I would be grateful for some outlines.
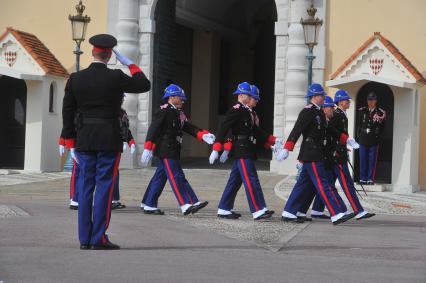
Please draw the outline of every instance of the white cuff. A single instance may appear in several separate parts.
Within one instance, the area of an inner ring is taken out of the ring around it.
[[[355,218],[358,219],[362,217],[368,213],[367,211],[361,211],[363,212],[359,212],[356,216]]]
[[[72,200],[70,200],[70,205],[74,206],[78,206],[78,202],[76,202]]]
[[[190,204],[185,204],[180,207],[182,212],[182,213],[186,212],[187,209],[193,205]]]
[[[144,205],[143,209],[147,211],[154,211],[159,209],[155,207],[149,207],[151,206]]]
[[[314,210],[312,210],[311,213],[311,215],[317,216],[324,215],[324,214],[323,210],[322,212]]]
[[[298,217],[306,217],[306,214],[305,213],[297,212],[296,215]]]

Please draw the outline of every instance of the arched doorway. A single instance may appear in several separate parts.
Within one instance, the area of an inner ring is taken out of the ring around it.
[[[256,110],[261,120],[263,128],[269,132],[273,132],[273,121],[275,74],[275,45],[274,24],[277,20],[277,8],[274,0],[225,0],[218,1],[200,0],[183,2],[173,0],[169,1],[158,1],[155,8],[154,17],[156,25],[154,39],[153,90],[152,104],[153,114],[159,106],[164,88],[169,83],[173,82],[182,86],[189,98],[184,110],[195,124],[216,131],[222,118],[236,100],[232,93],[239,82],[246,81],[256,84],[261,89],[261,101]],[[205,160],[209,150],[206,146],[192,139],[184,143],[182,155],[185,164],[185,157],[200,158],[204,161],[200,166],[208,166]],[[265,159],[263,169],[269,169],[270,151],[266,151],[260,144],[260,159]],[[237,18],[235,11],[239,11]]]
[[[0,89],[2,94],[0,106],[0,168],[17,169],[24,169],[25,149],[25,139],[26,117],[27,89],[25,81],[20,79],[17,79],[2,75],[4,76],[0,76]]]
[[[390,87],[385,84],[374,82],[370,82],[362,86],[357,95],[356,102],[356,110],[367,105],[367,95],[371,92],[376,93],[378,100],[377,106],[386,111],[386,120],[384,129],[379,147],[379,151],[376,172],[376,179],[377,183],[381,183],[388,184],[392,183],[392,165],[393,143],[394,106],[394,96]],[[355,180],[359,182],[359,156],[357,150],[354,157],[355,163]],[[358,129],[358,111],[356,111],[356,122],[355,129]]]

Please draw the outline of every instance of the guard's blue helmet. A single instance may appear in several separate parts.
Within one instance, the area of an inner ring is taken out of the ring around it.
[[[309,86],[308,91],[306,95],[306,99],[307,98],[320,95],[324,96],[325,95],[325,91],[321,85],[322,84],[314,83]]]
[[[334,103],[332,98],[329,96],[325,96],[324,103],[323,102],[322,107],[334,107],[335,105],[335,103]]]
[[[258,86],[252,85],[251,86],[251,91],[252,89],[251,96],[251,97],[258,101],[260,100],[260,90],[256,87]]]
[[[236,95],[242,94],[246,94],[251,96],[252,94],[252,89],[250,84],[246,82],[244,82],[239,84],[236,90],[233,94]]]
[[[183,89],[177,85],[175,84],[170,84],[170,85],[166,87],[164,91],[164,96],[161,98],[164,100],[168,98],[168,97],[177,96],[182,98],[182,100],[187,100],[187,97],[186,97]]]
[[[334,98],[334,102],[337,104],[339,101],[348,100],[352,99],[350,95],[344,90],[343,89],[339,89],[335,94]]]

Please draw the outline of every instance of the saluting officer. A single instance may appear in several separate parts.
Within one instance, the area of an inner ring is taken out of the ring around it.
[[[303,163],[300,175],[291,193],[283,211],[282,216],[282,221],[298,222],[297,213],[307,194],[311,192],[314,186],[319,195],[326,205],[330,213],[332,223],[336,225],[349,220],[341,210],[338,203],[333,196],[333,191],[329,183],[326,170],[324,164],[324,147],[326,140],[326,119],[321,107],[324,100],[325,92],[320,84],[312,84],[309,88],[306,97],[310,99],[310,103],[301,111],[282,151],[275,155],[278,161],[285,160],[293,149],[300,136],[303,135],[303,139],[298,158]],[[347,139],[347,135],[341,134],[338,140],[345,145]]]
[[[76,188],[79,194],[78,225],[80,249],[119,249],[119,246],[111,243],[106,234],[110,220],[112,195],[122,149],[122,138],[120,134],[119,118],[123,92],[138,93],[149,91],[150,83],[138,66],[126,57],[115,51],[117,59],[123,64],[128,66],[132,77],[128,76],[121,71],[108,69],[107,64],[112,54],[112,48],[117,44],[117,40],[112,36],[107,34],[99,34],[90,38],[89,42],[94,46],[92,52],[94,62],[87,69],[71,74],[66,85],[63,103],[63,132],[66,145],[70,150],[71,155],[78,164],[81,174],[76,183]],[[95,188],[96,192],[93,200]]]
[[[226,161],[228,154],[231,149],[234,156],[234,161],[228,181],[220,201],[218,209],[218,217],[222,218],[233,219],[239,218],[241,214],[234,212],[233,208],[236,195],[243,182],[245,188],[250,210],[254,220],[270,218],[274,212],[267,208],[261,186],[258,177],[255,165],[255,161],[257,158],[257,151],[256,146],[257,142],[267,145],[268,148],[275,144],[276,140],[274,136],[268,134],[260,128],[259,122],[259,118],[253,110],[260,98],[258,89],[246,82],[240,83],[233,95],[238,95],[238,103],[233,106],[227,113],[224,120],[221,124],[218,133],[216,142],[213,146],[213,150],[210,157],[211,165],[219,156],[219,152],[224,148],[225,150],[221,157],[222,162]],[[230,142],[225,139],[230,131],[233,143],[232,149]]]
[[[186,178],[181,166],[180,157],[183,131],[208,144],[214,144],[215,136],[206,130],[203,130],[190,123],[182,109],[185,100],[187,99],[182,88],[175,84],[171,84],[165,89],[163,99],[168,102],[162,105],[159,110],[154,115],[153,120],[149,128],[144,146],[145,148],[141,157],[142,164],[147,164],[151,159],[153,154],[160,159],[157,169],[148,186],[141,203],[141,207],[145,214],[163,215],[165,213],[158,208],[158,200],[168,179],[183,214],[195,213],[206,206],[208,201],[200,202]]]
[[[360,149],[359,153],[360,157],[360,183],[362,184],[373,185],[375,181],[376,170],[379,147],[379,145],[384,128],[386,119],[386,111],[377,107],[377,97],[375,93],[372,92],[367,95],[367,106],[358,109],[358,129],[357,134],[360,145]]]

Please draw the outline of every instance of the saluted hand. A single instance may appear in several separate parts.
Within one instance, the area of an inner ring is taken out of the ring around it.
[[[118,61],[124,65],[128,66],[134,64],[132,60],[127,57],[119,52],[118,50],[114,49],[113,50],[113,51],[115,54]]]

